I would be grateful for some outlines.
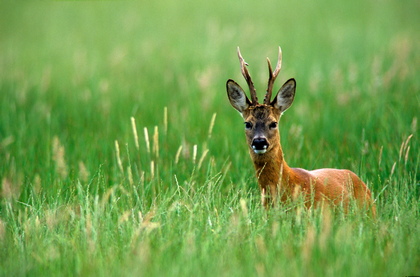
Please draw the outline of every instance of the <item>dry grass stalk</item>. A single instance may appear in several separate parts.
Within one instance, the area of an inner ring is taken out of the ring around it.
[[[149,233],[153,230],[158,228],[162,225],[158,222],[154,222],[152,221],[155,215],[155,212],[153,211],[149,211],[144,217],[142,222],[141,223],[141,228],[145,230]]]
[[[211,120],[208,132],[208,138],[210,139],[211,137],[213,128],[215,123],[216,117],[216,115],[218,114],[214,113],[211,119]]]
[[[119,218],[118,220],[118,224],[119,226],[124,223],[128,221],[130,217],[131,213],[131,212],[132,211],[128,210],[124,212],[123,213]]]
[[[150,142],[148,133],[148,129],[145,127],[144,126],[144,131],[145,141],[146,145],[147,153],[150,153]]]
[[[168,128],[168,112],[167,107],[164,107],[164,130],[165,134],[167,134]]]
[[[120,151],[119,144],[117,140],[115,140],[115,145],[116,153],[117,163],[121,173],[124,173],[124,171],[122,163],[120,156]]]
[[[410,148],[410,146],[408,146],[406,152],[404,160],[406,166],[408,159]]]
[[[139,150],[139,143],[137,131],[135,119],[134,117],[131,117],[131,122],[132,128],[134,139],[135,145],[137,150]]]
[[[153,144],[153,152],[156,158],[160,157],[159,156],[159,137],[158,126],[156,126],[154,127]]]
[[[401,160],[403,153],[403,152],[407,152],[407,148],[409,148],[408,144],[409,144],[410,141],[413,136],[413,134],[410,134],[407,138],[401,145],[399,153],[399,160]]]
[[[394,163],[391,169],[390,177],[394,175],[392,174],[394,174],[397,162],[394,162]]]
[[[193,147],[193,161],[194,165],[196,163],[197,151],[197,147],[199,146],[195,145]]]
[[[133,180],[133,176],[131,166],[128,166],[127,171],[128,176],[129,184],[132,186],[134,182]]]
[[[198,164],[198,169],[200,169],[205,158],[209,151],[207,148],[204,152],[203,152]]]
[[[175,156],[175,164],[178,164],[179,160],[183,147],[182,144],[178,149]]]

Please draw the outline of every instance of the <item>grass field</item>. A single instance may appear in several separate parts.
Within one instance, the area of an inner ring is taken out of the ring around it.
[[[139,3],[128,1],[52,2],[0,2],[0,276],[399,276],[420,275],[419,169],[420,47],[420,2],[412,0],[402,1],[300,1],[287,4],[279,1],[206,2],[161,0]],[[313,169],[326,167],[347,168],[357,173],[370,187],[377,203],[378,217],[374,220],[355,212],[346,214],[281,206],[266,212],[260,205],[260,194],[245,143],[242,119],[227,101],[225,81],[231,77],[245,87],[235,49],[240,46],[261,98],[267,82],[266,56],[275,61],[279,44],[283,51],[283,68],[275,89],[291,76],[297,79],[296,101],[283,117],[279,126],[285,158],[291,166]]]

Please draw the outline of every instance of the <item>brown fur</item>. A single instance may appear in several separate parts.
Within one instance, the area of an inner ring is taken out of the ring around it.
[[[350,199],[355,199],[358,205],[371,208],[374,216],[377,213],[371,197],[371,193],[363,181],[355,174],[351,171],[347,170],[331,169],[321,169],[309,171],[301,168],[290,168],[283,157],[283,152],[280,143],[280,136],[278,130],[265,130],[267,139],[271,143],[265,154],[256,154],[251,147],[249,147],[249,152],[255,168],[259,186],[263,193],[266,193],[263,198],[263,205],[266,207],[277,202],[278,195],[281,201],[285,202],[294,198],[296,193],[303,193],[306,207],[316,206],[323,202],[327,202],[336,206],[343,205],[344,209],[348,209],[350,203]],[[243,112],[243,116],[246,122],[251,122],[255,125],[271,121],[275,121],[279,120],[280,114],[274,107],[267,105],[259,105],[251,107]],[[246,131],[246,136],[249,146],[250,146],[254,135],[251,131]]]

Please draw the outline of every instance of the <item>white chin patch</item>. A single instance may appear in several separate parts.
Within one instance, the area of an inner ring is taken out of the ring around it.
[[[267,149],[266,145],[265,147],[264,145],[264,149],[256,149],[255,146],[252,146],[253,150],[256,154],[262,154],[266,153]]]

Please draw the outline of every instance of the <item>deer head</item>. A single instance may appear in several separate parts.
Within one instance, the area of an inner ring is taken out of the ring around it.
[[[280,145],[279,133],[277,128],[280,117],[284,111],[290,107],[294,99],[296,86],[296,81],[292,78],[285,82],[271,102],[273,84],[281,69],[281,65],[282,57],[281,48],[279,47],[278,61],[274,73],[271,66],[270,60],[267,58],[269,73],[269,77],[267,90],[263,104],[259,104],[254,86],[246,66],[248,65],[243,58],[238,47],[237,49],[241,67],[241,71],[249,87],[251,99],[250,101],[241,87],[234,81],[229,79],[226,85],[228,97],[231,104],[242,116],[245,122],[245,130],[248,144],[252,152],[258,155],[262,155],[275,149],[279,149]]]

